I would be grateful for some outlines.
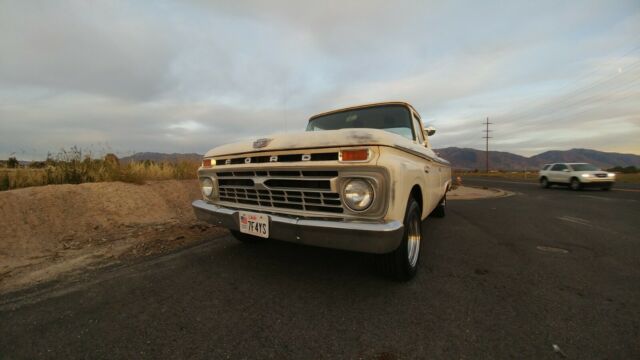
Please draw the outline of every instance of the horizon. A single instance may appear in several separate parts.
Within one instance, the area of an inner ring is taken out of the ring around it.
[[[489,152],[493,152],[508,153],[514,155],[530,158],[549,152],[564,152],[578,150],[594,151],[603,153],[625,155],[631,155],[640,156],[640,153],[629,153],[609,151],[604,151],[596,149],[584,148],[572,148],[564,150],[556,149],[552,149],[529,155],[524,155],[509,151],[493,150],[490,147]],[[138,152],[123,153],[111,152],[121,159],[141,154],[177,155],[195,155],[204,156],[205,153],[189,152],[185,153],[175,152],[144,151]],[[433,148],[434,151],[445,149],[456,148],[463,150],[469,150],[485,152],[485,150],[476,148],[452,146]],[[25,159],[15,155],[11,155],[10,157],[16,157],[16,160],[23,162],[45,161],[47,157],[37,158]],[[100,158],[105,156],[108,152],[97,152],[93,158]],[[0,158],[0,162],[9,159],[7,158]],[[51,152],[50,155],[56,155],[56,153]],[[86,153],[87,151],[80,149],[81,151]]]
[[[279,132],[304,131],[307,119],[313,114],[350,105],[399,99],[413,104],[427,124],[439,129],[432,141],[434,148],[457,147],[483,150],[482,123],[487,116],[493,124],[489,149],[528,157],[547,151],[580,148],[640,155],[640,5],[637,1],[525,2],[454,3],[433,1],[423,3],[370,1],[345,4],[341,2],[305,4],[289,1],[227,3],[185,2],[86,3],[78,1],[5,1],[0,3],[0,52],[0,158],[45,159],[47,154],[73,145],[99,153],[132,154],[138,152],[203,153],[217,145]]]

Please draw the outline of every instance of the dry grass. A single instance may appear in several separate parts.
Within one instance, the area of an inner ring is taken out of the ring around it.
[[[484,172],[462,171],[454,171],[453,174],[454,177],[460,176],[463,177],[471,177],[475,176],[488,177],[502,178],[507,179],[522,180],[533,181],[537,181],[538,171],[527,171],[499,172],[490,172],[488,173]]]
[[[616,181],[622,183],[640,183],[640,173],[637,173],[633,174],[616,174]]]
[[[143,184],[146,180],[191,179],[196,179],[199,163],[185,161],[177,163],[157,163],[149,161],[128,163],[121,165],[115,156],[108,156],[104,159],[95,159],[88,155],[83,155],[82,151],[72,147],[71,151],[64,150],[54,158],[49,158],[46,162],[38,164],[43,168],[32,168],[0,169],[0,191],[26,187],[56,184],[75,184],[97,182],[119,181],[138,184]]]

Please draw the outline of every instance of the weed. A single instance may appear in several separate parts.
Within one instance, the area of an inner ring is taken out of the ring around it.
[[[121,164],[118,158],[113,154],[107,154],[104,158],[94,159],[91,153],[86,153],[76,147],[64,149],[54,156],[49,154],[45,162],[39,162],[35,165],[28,168],[22,168],[0,169],[0,191],[25,187],[55,184],[76,184],[92,182],[98,182],[119,181],[137,184],[143,184],[149,180],[188,179],[197,179],[197,170],[200,164],[196,162],[182,161],[178,163],[144,161]]]

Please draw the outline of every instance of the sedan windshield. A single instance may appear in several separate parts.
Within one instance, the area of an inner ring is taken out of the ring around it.
[[[574,171],[595,171],[600,170],[600,169],[593,165],[584,163],[586,164],[573,164],[569,165],[573,168]]]
[[[414,139],[411,116],[409,111],[406,107],[397,105],[386,105],[380,106],[349,110],[342,111],[313,118],[309,121],[306,131],[312,131],[335,130],[349,128],[369,128],[385,130],[402,136],[412,140]]]

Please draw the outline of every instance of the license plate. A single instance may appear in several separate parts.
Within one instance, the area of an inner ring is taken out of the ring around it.
[[[269,237],[269,217],[263,214],[248,212],[244,212],[240,211],[239,214],[240,232],[260,237],[267,238]]]

